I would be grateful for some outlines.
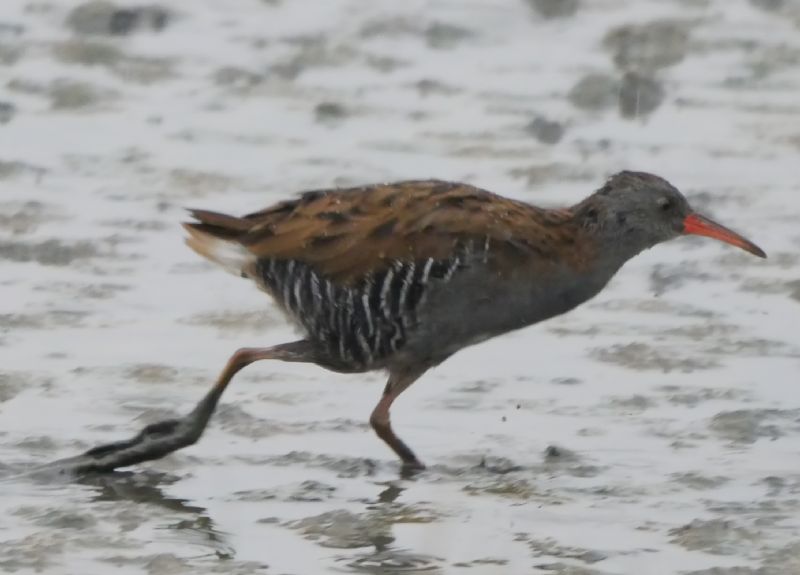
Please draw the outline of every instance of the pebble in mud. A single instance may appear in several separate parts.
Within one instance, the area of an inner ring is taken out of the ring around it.
[[[92,0],[75,7],[67,19],[67,24],[74,32],[82,34],[119,36],[131,34],[136,31],[162,31],[168,24],[172,15],[165,9],[155,5],[151,6],[120,7],[103,0]]]
[[[689,33],[689,24],[679,21],[660,20],[648,23],[623,25],[608,32],[604,40],[604,44],[612,53],[614,62],[621,70],[630,71],[649,72],[677,64],[685,58],[688,49]]]

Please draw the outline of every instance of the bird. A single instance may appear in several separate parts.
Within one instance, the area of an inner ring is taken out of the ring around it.
[[[646,172],[622,171],[608,178],[599,189],[571,207],[546,209],[463,183],[435,180],[411,180],[354,187],[313,190],[241,217],[200,209],[189,210],[193,221],[184,223],[187,245],[203,257],[250,281],[269,295],[302,335],[298,340],[269,347],[238,349],[229,359],[202,408],[204,422],[193,422],[193,437],[176,442],[182,446],[197,439],[225,387],[239,370],[256,361],[270,359],[314,364],[338,373],[388,372],[386,385],[368,420],[375,433],[397,454],[404,469],[417,470],[425,468],[412,449],[393,432],[389,410],[397,398],[426,372],[466,347],[565,313],[596,296],[628,260],[657,244],[687,235],[706,236],[735,246],[764,259],[765,252],[745,237],[696,212],[677,188],[661,177]],[[181,426],[171,421],[167,433]]]

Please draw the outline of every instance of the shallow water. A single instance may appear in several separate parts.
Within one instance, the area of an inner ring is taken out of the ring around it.
[[[800,255],[798,152],[800,148],[800,5],[794,0],[373,1],[175,0],[147,10],[117,13],[100,3],[3,1],[0,11],[0,472],[0,570],[19,573],[401,573],[716,574],[800,574],[800,395],[796,386],[800,364]],[[259,208],[301,189],[425,176],[461,180],[543,204],[574,203],[622,167],[649,170],[668,177],[699,207],[758,242],[771,256],[766,262],[709,241],[678,240],[634,259],[597,299],[565,317],[480,345],[449,360],[406,393],[393,410],[395,426],[431,468],[404,480],[392,455],[370,432],[365,421],[384,384],[378,374],[344,377],[306,366],[261,363],[237,377],[202,442],[163,460],[117,474],[70,483],[19,476],[17,472],[135,432],[146,423],[183,413],[200,397],[234,348],[283,342],[292,335],[272,305],[253,287],[206,264],[183,246],[179,225],[185,205],[236,212]]]

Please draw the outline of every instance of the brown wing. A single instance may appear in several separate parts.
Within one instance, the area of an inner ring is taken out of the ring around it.
[[[563,243],[569,239],[563,228],[572,215],[566,211],[544,210],[464,184],[427,180],[374,185],[357,188],[306,192],[297,198],[240,218],[197,210],[191,213],[200,223],[187,224],[187,228],[239,243],[260,258],[294,259],[311,265],[320,273],[337,282],[352,283],[369,274],[390,266],[393,260],[447,259],[459,245],[476,244],[487,246],[502,258],[535,257],[543,261],[563,259]]]

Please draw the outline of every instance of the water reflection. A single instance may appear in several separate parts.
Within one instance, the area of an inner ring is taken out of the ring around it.
[[[225,559],[235,557],[235,551],[226,539],[228,534],[218,529],[215,522],[210,516],[207,509],[182,498],[169,495],[161,488],[177,482],[180,478],[164,473],[150,471],[138,472],[116,472],[109,474],[93,474],[82,477],[76,482],[94,488],[95,493],[91,498],[91,502],[131,502],[137,504],[155,506],[169,511],[184,514],[188,516],[163,525],[163,529],[175,532],[181,539],[190,538],[195,544],[205,547],[211,547],[216,556]]]
[[[336,559],[344,571],[380,575],[388,575],[405,573],[440,572],[441,558],[411,552],[407,549],[393,548],[392,545],[395,541],[392,528],[398,523],[411,522],[429,522],[432,518],[416,514],[414,506],[402,504],[398,501],[401,495],[407,488],[400,483],[395,481],[378,484],[385,486],[377,495],[377,499],[366,506],[365,516],[373,520],[373,524],[380,529],[369,538],[374,550],[347,556],[341,556]],[[418,469],[409,474],[401,470],[401,477],[407,476],[412,478],[420,474]]]

